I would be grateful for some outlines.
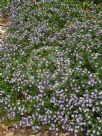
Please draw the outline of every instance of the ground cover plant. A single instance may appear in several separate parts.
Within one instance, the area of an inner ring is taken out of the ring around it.
[[[5,0],[6,1],[2,0],[0,2],[0,8],[2,8],[6,6],[9,1]]]
[[[57,136],[60,131],[67,132],[74,132],[74,135],[77,136],[80,132],[84,132],[85,135],[92,136],[100,136],[102,133],[102,46],[101,42],[102,38],[102,11],[100,5],[96,5],[92,2],[87,4],[88,5],[84,8],[80,1],[63,1],[59,0],[59,2],[55,1],[40,1],[36,4],[31,0],[13,0],[8,6],[8,13],[10,22],[8,29],[8,33],[5,39],[4,44],[1,45],[0,50],[0,65],[1,63],[0,72],[0,86],[1,92],[0,109],[0,113],[2,120],[7,120],[11,121],[14,128],[21,127],[31,127],[35,133],[43,129],[47,129],[55,135]]]
[[[1,11],[2,10],[4,10],[7,5],[8,5],[11,0],[0,0],[0,14],[0,16],[2,12]]]

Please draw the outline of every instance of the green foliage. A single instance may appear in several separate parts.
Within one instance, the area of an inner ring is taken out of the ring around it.
[[[77,135],[82,132],[86,135],[93,135],[97,136],[102,134],[102,124],[101,120],[102,116],[102,90],[101,92],[102,86],[102,50],[101,46],[102,46],[101,40],[102,36],[101,12],[102,10],[100,5],[97,5],[92,2],[84,1],[86,2],[74,1],[64,1],[60,0],[59,2],[53,1],[46,1],[44,2],[40,1],[36,4],[31,0],[24,0],[20,1],[14,0],[9,4],[8,9],[8,13],[10,21],[8,29],[8,33],[5,39],[4,44],[1,45],[0,52],[1,54],[0,58],[0,62],[2,65],[0,73],[0,77],[1,83],[0,89],[2,90],[1,95],[1,115],[14,123],[14,127],[20,127],[18,126],[27,127],[29,126],[36,131],[39,131],[39,129],[45,128],[53,132],[57,135],[60,130],[65,131],[73,131]]]
[[[0,0],[0,9],[2,9],[6,6],[8,5],[11,0]]]
[[[4,17],[8,16],[7,9],[7,5],[13,0],[0,0],[0,17]]]

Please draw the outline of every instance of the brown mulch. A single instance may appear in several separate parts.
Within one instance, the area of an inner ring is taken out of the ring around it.
[[[49,133],[47,132],[49,131],[43,131],[36,134],[33,133],[31,129],[23,129],[23,128],[11,129],[13,128],[9,125],[11,124],[5,123],[0,122],[0,136],[56,136]],[[59,133],[59,136],[73,136],[68,133]]]
[[[0,43],[4,42],[3,41],[3,39],[7,31],[7,27],[8,23],[9,22],[8,17],[6,18],[0,18]]]

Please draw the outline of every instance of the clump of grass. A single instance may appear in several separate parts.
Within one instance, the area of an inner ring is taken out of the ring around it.
[[[1,46],[0,50],[1,56],[0,61],[2,65],[1,70],[0,76],[1,82],[1,110],[2,119],[6,118],[10,121],[14,123],[14,127],[31,127],[36,133],[42,129],[47,129],[53,133],[57,136],[59,131],[70,132],[74,132],[75,136],[82,132],[86,135],[95,135],[100,136],[102,132],[102,90],[101,92],[102,87],[101,82],[102,84],[102,57],[101,40],[102,36],[101,15],[101,8],[100,8],[92,3],[89,3],[89,9],[85,10],[80,2],[69,1],[58,1],[60,2],[53,1],[49,1],[43,2],[41,1],[36,4],[31,0],[24,0],[20,1],[14,0],[9,5],[8,9],[10,22],[9,26],[8,33],[4,42]]]

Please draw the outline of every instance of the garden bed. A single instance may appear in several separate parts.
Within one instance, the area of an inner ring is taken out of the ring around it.
[[[1,82],[0,87],[1,91],[0,110],[0,115],[3,125],[5,121],[9,122],[9,127],[4,125],[8,133],[15,135],[19,132],[26,136],[30,136],[30,132],[35,133],[41,132],[41,135],[52,135],[56,136],[62,134],[67,136],[71,133],[75,136],[79,136],[84,134],[88,136],[100,136],[102,133],[102,62],[102,40],[102,23],[101,25],[102,15],[101,4],[96,5],[92,2],[83,2],[71,0],[72,1],[48,1],[44,2],[40,1],[35,3],[31,0],[24,0],[20,1],[14,0],[6,8],[8,18],[2,19],[1,22],[8,26],[7,34],[1,38],[5,38],[0,46],[0,62],[2,66],[0,68],[0,78]],[[0,131],[3,131],[3,126],[1,122]],[[0,29],[5,34],[7,29]],[[11,128],[16,131],[8,132]]]

